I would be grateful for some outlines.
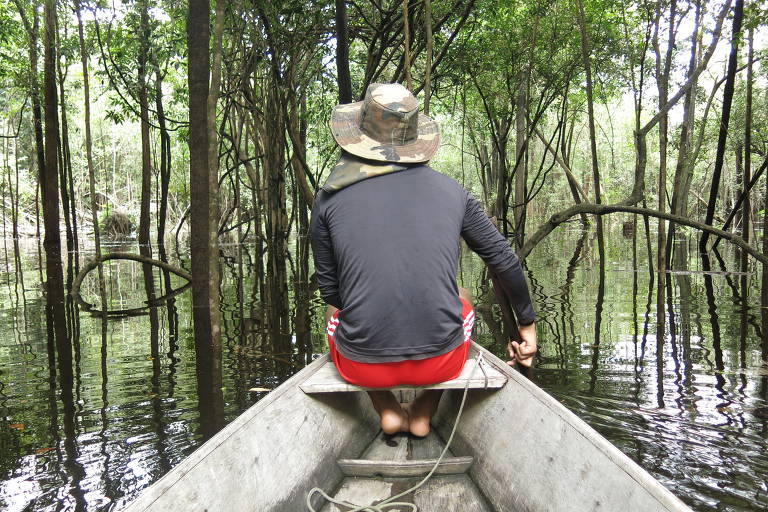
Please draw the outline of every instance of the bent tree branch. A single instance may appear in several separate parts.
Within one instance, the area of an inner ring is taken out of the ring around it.
[[[555,214],[534,233],[530,237],[522,248],[517,252],[520,258],[525,259],[535,246],[561,224],[573,217],[582,214],[603,215],[620,212],[630,213],[663,219],[700,230],[729,241],[736,245],[765,265],[768,265],[768,254],[764,254],[747,243],[740,236],[685,217],[646,208],[617,204],[606,205],[602,204],[583,203],[571,207]]]
[[[70,294],[76,302],[86,310],[97,316],[104,314],[113,316],[118,315],[126,315],[137,314],[148,307],[161,303],[169,298],[178,294],[184,291],[189,287],[192,280],[192,275],[179,267],[174,266],[162,261],[138,254],[123,252],[112,252],[93,259],[83,266],[73,282]],[[87,274],[99,267],[102,263],[110,260],[129,260],[151,265],[173,273],[188,281],[188,283],[174,290],[170,290],[165,296],[156,298],[152,301],[147,301],[147,305],[137,308],[127,310],[109,311],[102,311],[94,309],[92,305],[88,303],[81,297],[80,292],[81,285]]]

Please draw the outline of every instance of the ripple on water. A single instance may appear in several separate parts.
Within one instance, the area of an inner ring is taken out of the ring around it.
[[[632,268],[631,242],[617,239],[609,248],[611,267],[622,271],[606,271],[602,297],[598,294],[599,276],[594,244],[578,242],[579,231],[564,231],[561,237],[551,236],[528,258],[529,278],[536,301],[541,354],[535,374],[538,383],[697,510],[768,510],[768,374],[761,361],[756,279],[752,278],[747,310],[742,307],[727,276],[711,276],[714,297],[706,297],[703,275],[674,275],[664,336],[656,343],[655,292],[640,250],[638,268]],[[49,354],[43,298],[33,272],[26,273],[27,305],[10,302],[0,313],[0,440],[4,449],[0,462],[0,510],[108,510],[130,500],[200,445],[203,440],[267,393],[248,391],[254,388],[273,389],[325,348],[322,322],[323,302],[315,295],[308,306],[313,315],[310,354],[298,353],[296,332],[278,333],[292,345],[272,350],[262,327],[263,305],[246,298],[246,319],[240,319],[236,272],[228,266],[223,287],[224,341],[221,381],[207,387],[198,381],[189,294],[181,294],[172,307],[157,308],[158,331],[152,334],[149,316],[110,320],[103,345],[100,320],[80,314],[80,331],[72,351],[79,357],[71,380],[62,379],[55,351]],[[109,266],[108,276],[120,296],[118,303],[131,306],[141,302],[144,284],[137,266],[117,264]],[[479,312],[489,312],[478,259],[463,259],[461,284],[475,292]],[[490,327],[479,313],[475,339],[502,355]],[[246,264],[245,289],[250,298],[253,269]],[[200,395],[218,397],[216,407]],[[94,285],[85,283],[91,297],[97,296]]]

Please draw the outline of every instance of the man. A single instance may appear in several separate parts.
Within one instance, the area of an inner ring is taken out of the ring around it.
[[[510,342],[511,363],[529,363],[537,348],[533,309],[521,264],[508,243],[490,221],[479,203],[455,181],[426,166],[439,147],[439,128],[436,122],[419,112],[417,99],[400,84],[371,84],[363,101],[337,106],[331,116],[331,131],[342,150],[341,158],[316,198],[312,214],[311,235],[318,283],[322,297],[329,306],[326,315],[330,353],[341,376],[351,383],[372,388],[387,388],[399,385],[425,385],[458,377],[466,359],[474,317],[468,293],[456,285],[460,237],[496,272],[511,302],[520,325],[521,340]],[[421,437],[427,435],[441,394],[438,390],[424,391],[405,409],[388,390],[368,392],[380,417],[382,430],[389,434],[405,431]]]

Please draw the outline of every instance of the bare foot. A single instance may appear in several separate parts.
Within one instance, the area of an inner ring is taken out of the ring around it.
[[[409,419],[409,432],[413,435],[419,437],[424,437],[428,435],[430,431],[430,426],[431,414],[425,414],[421,407],[414,407],[415,403],[403,404],[403,407],[407,412]]]
[[[400,432],[409,432],[409,417],[407,412],[401,407],[396,408],[398,409],[385,407],[380,410],[381,427],[384,433],[390,435]]]
[[[391,391],[369,391],[368,393],[372,401],[374,407],[380,417],[380,425],[385,434],[391,435],[400,432],[409,432],[409,419],[408,414],[401,405],[395,398]]]
[[[425,390],[411,403],[405,406],[407,412],[409,416],[409,432],[415,436],[424,437],[430,433],[430,421],[437,408],[442,392],[441,390]]]

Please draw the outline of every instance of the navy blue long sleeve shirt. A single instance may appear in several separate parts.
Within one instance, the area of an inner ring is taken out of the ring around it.
[[[316,197],[311,219],[311,238],[320,293],[325,301],[341,310],[334,339],[338,352],[352,360],[362,362],[389,362],[438,356],[455,348],[463,342],[461,307],[456,280],[460,237],[496,272],[511,302],[519,323],[525,325],[532,323],[535,318],[527,284],[518,258],[507,241],[490,221],[479,203],[458,182],[424,165],[363,180],[332,194],[321,190]]]

